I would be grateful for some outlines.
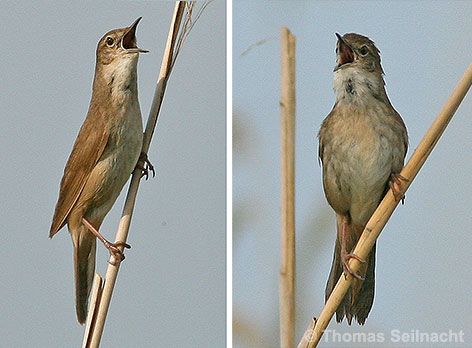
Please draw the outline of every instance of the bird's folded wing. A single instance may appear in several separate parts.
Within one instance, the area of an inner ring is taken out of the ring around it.
[[[95,166],[103,153],[107,143],[109,135],[102,117],[96,113],[93,118],[87,117],[80,130],[69,159],[64,170],[64,174],[61,183],[59,196],[50,230],[50,238],[65,225],[66,218],[78,199],[92,170]]]

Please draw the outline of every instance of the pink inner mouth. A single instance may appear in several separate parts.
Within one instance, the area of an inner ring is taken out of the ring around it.
[[[339,47],[338,64],[339,67],[343,65],[348,63],[352,63],[354,60],[354,55],[351,49],[346,45],[342,43],[341,43]]]
[[[136,45],[136,41],[135,37],[134,30],[132,30],[126,34],[125,35],[122,40],[122,42],[123,48],[128,49],[133,48],[137,48]]]

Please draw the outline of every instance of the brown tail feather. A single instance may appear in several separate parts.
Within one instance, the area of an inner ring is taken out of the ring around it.
[[[84,324],[87,316],[88,301],[95,269],[96,238],[93,236],[90,238],[83,238],[75,245],[74,259],[75,277],[76,307],[77,319],[80,324]]]
[[[352,313],[355,314],[357,320],[359,324],[363,325],[372,307],[374,299],[375,281],[375,253],[376,245],[374,245],[370,253],[368,260],[368,264],[367,271],[365,276],[365,280],[362,282],[362,286],[359,292],[358,297],[352,307]]]
[[[337,322],[341,322],[345,315],[350,326],[354,316],[358,323],[363,325],[372,307],[374,297],[375,279],[375,244],[369,255],[367,264],[361,266],[359,274],[366,279],[362,281],[355,278],[341,303],[336,311],[336,318]],[[342,225],[340,216],[338,214],[338,231],[332,265],[325,292],[325,302],[328,299],[343,271],[343,267],[341,257],[341,237]],[[349,252],[353,251],[363,229],[361,226],[349,225],[349,233],[350,237],[347,243]]]

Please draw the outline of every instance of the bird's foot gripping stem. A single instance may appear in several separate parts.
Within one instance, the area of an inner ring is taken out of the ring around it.
[[[98,231],[89,221],[84,218],[81,218],[84,224],[92,234],[94,234],[105,246],[109,251],[110,255],[113,256],[113,260],[109,261],[110,264],[115,265],[119,262],[123,261],[125,259],[125,255],[123,253],[119,248],[120,247],[127,248],[131,248],[131,246],[124,242],[118,242],[112,243],[105,239]]]
[[[402,204],[404,204],[405,195],[404,194],[402,185],[402,181],[407,182],[410,180],[406,178],[399,174],[396,174],[392,173],[389,180],[389,186],[392,191],[393,194],[396,202],[402,201]]]
[[[359,280],[364,281],[365,279],[357,273],[352,271],[352,270],[349,266],[349,261],[352,257],[362,263],[366,263],[366,259],[361,258],[355,254],[351,253],[342,253],[342,260],[344,272],[346,278],[348,273]]]
[[[136,167],[137,168],[142,171],[141,177],[145,177],[146,181],[149,177],[149,172],[153,173],[152,174],[152,177],[155,177],[155,172],[154,167],[148,158],[147,154],[143,152],[141,152]]]

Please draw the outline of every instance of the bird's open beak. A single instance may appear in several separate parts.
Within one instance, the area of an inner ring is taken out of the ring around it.
[[[346,64],[351,63],[354,61],[354,53],[352,49],[344,40],[340,34],[336,33],[337,39],[338,37],[337,48],[337,63],[338,63],[334,70],[334,71],[338,70],[342,66]]]
[[[146,53],[150,51],[146,50],[136,47],[136,39],[135,32],[138,24],[142,18],[142,17],[137,18],[134,22],[128,29],[124,35],[121,41],[122,47],[129,53],[139,53],[137,52]]]

